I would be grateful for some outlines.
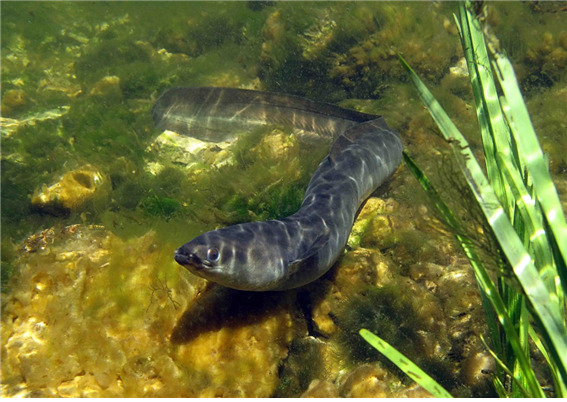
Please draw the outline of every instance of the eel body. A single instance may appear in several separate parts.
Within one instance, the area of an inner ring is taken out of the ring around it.
[[[224,88],[175,88],[165,93],[151,110],[157,127],[206,140],[227,139],[230,135],[230,126],[250,127],[259,124],[284,124],[332,137],[334,141],[329,153],[319,165],[309,183],[300,209],[294,214],[282,219],[240,224],[204,233],[175,250],[175,260],[194,274],[228,287],[243,290],[259,291],[291,289],[312,282],[329,270],[344,249],[358,209],[370,194],[393,174],[401,162],[402,144],[398,134],[388,127],[382,117],[358,112],[293,96],[264,92]]]

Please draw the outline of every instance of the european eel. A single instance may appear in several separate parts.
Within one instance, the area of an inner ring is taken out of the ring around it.
[[[389,128],[382,117],[358,112],[290,95],[230,88],[203,87],[199,88],[175,88],[167,91],[158,99],[151,112],[157,127],[206,140],[218,141],[229,138],[236,126],[242,128],[263,124],[283,124],[334,138],[329,154],[324,158],[311,178],[299,210],[287,218],[239,224],[207,232],[184,244],[175,251],[175,261],[194,274],[229,288],[252,291],[286,290],[302,286],[319,278],[330,269],[344,249],[359,207],[371,194],[393,174],[401,162],[402,144],[399,135]]]

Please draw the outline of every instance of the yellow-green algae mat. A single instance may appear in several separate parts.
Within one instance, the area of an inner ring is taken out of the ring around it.
[[[26,246],[32,251],[22,257],[18,281],[14,284],[2,317],[2,339],[6,344],[2,351],[2,379],[4,396],[15,396],[19,386],[25,396],[101,397],[108,396],[265,396],[270,394],[278,383],[278,363],[287,354],[287,346],[294,334],[293,318],[284,302],[265,315],[258,315],[253,324],[222,328],[199,336],[191,341],[177,345],[169,340],[178,317],[202,283],[187,276],[174,275],[158,278],[154,276],[154,267],[167,267],[162,273],[178,269],[171,260],[171,253],[155,247],[152,233],[125,242],[103,229],[77,226],[66,228],[62,234],[47,230]]]
[[[153,232],[124,241],[101,227],[75,225],[60,229],[49,229],[28,238],[19,254],[19,271],[11,282],[9,295],[3,296],[2,335],[2,396],[121,397],[125,396],[186,397],[240,396],[251,397],[276,395],[281,384],[281,364],[290,356],[293,344],[313,346],[321,363],[305,394],[315,396],[428,396],[428,392],[413,384],[403,383],[395,374],[376,363],[359,362],[351,365],[344,363],[345,355],[330,342],[307,336],[306,321],[296,307],[295,292],[251,293],[241,292],[222,299],[223,289],[204,300],[200,297],[207,292],[204,280],[181,271],[171,259],[171,249],[160,244]],[[437,276],[441,298],[450,300],[451,309],[445,310],[436,296],[397,271],[396,265],[378,250],[364,247],[371,243],[393,235],[392,229],[376,211],[398,211],[402,216],[411,213],[391,201],[372,198],[361,212],[350,243],[362,245],[345,255],[333,277],[317,282],[310,292],[323,294],[313,308],[313,322],[323,334],[337,334],[340,330],[330,316],[355,289],[379,285],[399,288],[409,299],[403,310],[420,329],[419,351],[430,358],[446,356],[451,349],[451,339],[470,330],[470,318],[447,325],[451,317],[478,304],[477,292],[457,290],[472,287],[474,281],[467,266],[449,273],[441,266],[415,267],[410,274],[416,280]],[[404,229],[397,216],[392,216],[399,235]],[[468,364],[474,363],[478,354],[473,347]],[[359,238],[366,228],[376,226],[368,235]]]

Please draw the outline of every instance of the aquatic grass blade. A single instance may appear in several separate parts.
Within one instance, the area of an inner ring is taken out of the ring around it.
[[[456,236],[473,266],[483,301],[489,300],[502,326],[501,330],[493,321],[489,310],[485,307],[492,341],[505,370],[514,380],[507,396],[545,396],[530,365],[529,350],[529,338],[535,334],[528,310],[538,330],[538,347],[544,351],[553,374],[556,396],[564,395],[567,382],[567,330],[565,324],[565,297],[567,286],[567,226],[556,191],[550,177],[547,163],[534,132],[511,65],[507,58],[492,51],[494,62],[490,59],[480,23],[470,12],[470,2],[459,3],[459,18],[455,17],[468,67],[481,133],[488,181],[473,155],[467,142],[425,86],[404,60],[400,58],[420,96],[448,142],[479,206],[482,210],[496,240],[523,291],[521,294],[503,278],[498,278],[498,288],[494,285],[482,264],[475,260],[470,240],[462,235],[463,231],[454,230]],[[406,162],[424,188],[430,186],[410,165],[405,154]],[[426,190],[439,210],[442,203],[431,189]],[[458,229],[450,215],[440,211],[451,228]],[[503,390],[507,379],[503,376],[493,382]],[[494,74],[498,79],[504,96],[500,96]]]
[[[468,182],[496,237],[525,294],[530,302],[534,318],[540,325],[541,332],[551,353],[558,361],[558,365],[563,381],[567,380],[567,332],[565,328],[563,304],[559,302],[557,296],[546,287],[523,244],[523,234],[521,239],[507,216],[515,216],[515,206],[507,201],[506,210],[502,208],[497,195],[484,176],[480,167],[474,158],[468,144],[425,87],[407,64],[403,62],[422,99],[426,104],[445,137],[450,143]],[[482,34],[480,28],[473,23],[473,17],[464,4],[461,4],[461,23],[459,27],[461,35],[465,36],[468,30],[474,31],[474,35]],[[508,149],[504,143],[503,148],[512,150],[502,152],[513,165],[518,165],[517,156],[521,153],[514,149],[514,141],[508,140]],[[485,46],[483,41],[481,44],[463,40],[463,45],[477,54],[480,48]],[[481,80],[472,81],[476,92],[485,95]],[[486,135],[488,130],[483,130],[483,137],[493,144],[505,142]],[[496,114],[493,120],[503,122],[501,115]],[[486,159],[494,159],[491,163],[495,162],[494,154],[487,154]],[[494,103],[499,99],[491,95],[490,102]],[[558,215],[556,209],[550,218],[554,218]],[[483,98],[482,102],[487,103],[487,99]],[[483,108],[482,104],[478,106],[479,110]],[[506,200],[510,197],[506,192]],[[487,118],[488,123],[493,121]],[[502,177],[498,181],[503,182]],[[560,241],[566,241],[563,237]],[[491,91],[485,93],[490,95]]]
[[[359,333],[363,338],[367,342],[391,361],[406,374],[422,387],[432,394],[433,396],[441,398],[452,398],[451,394],[439,384],[405,356],[389,344],[371,332],[365,329],[361,329]]]
[[[558,289],[555,288],[556,280],[555,268],[553,262],[553,257],[548,243],[541,216],[538,212],[536,203],[528,192],[520,175],[500,153],[497,157],[498,164],[503,167],[501,171],[505,178],[513,195],[516,200],[516,207],[529,236],[529,243],[533,249],[534,260],[544,283],[553,297]]]
[[[491,355],[495,360],[498,366],[508,374],[517,385],[521,393],[517,397],[529,397],[530,395],[525,387],[525,384],[524,384],[518,380],[518,374],[512,373],[505,363],[500,359],[499,355],[494,352],[489,346],[481,334],[480,338],[486,349]],[[508,395],[505,390],[505,388],[499,378],[494,378],[497,380],[496,389],[501,397],[507,397]]]
[[[508,395],[506,389],[499,378],[494,376],[493,381],[497,394],[500,396],[498,397],[504,398],[508,397]]]
[[[499,173],[499,167],[494,156],[499,152],[505,153],[506,157],[510,158],[510,145],[507,127],[498,102],[498,95],[490,67],[490,62],[486,48],[483,34],[478,20],[470,18],[465,7],[461,5],[459,20],[455,17],[460,36],[462,47],[464,51],[475,101],[477,117],[479,124],[485,156],[485,160],[489,181],[500,201],[509,213],[513,205],[513,199],[510,195],[506,185]]]
[[[549,335],[552,348],[564,353],[560,359],[567,360],[567,333],[563,325],[559,306],[556,299],[551,298],[546,288],[522,243],[511,224],[469,147],[468,143],[423,83],[407,63],[401,58],[402,63],[408,72],[412,81],[425,105],[438,125],[442,133],[451,145],[456,158],[475,197],[515,273],[537,315],[542,319],[543,327]],[[537,386],[537,381],[533,378],[532,395],[542,395],[541,387]],[[525,358],[520,348],[516,352]],[[503,316],[499,313],[499,320],[503,323]],[[524,367],[529,367],[529,363],[525,362]],[[567,367],[566,362],[562,362],[563,367]]]
[[[566,282],[565,254],[561,255],[560,246],[567,245],[564,216],[544,158],[520,92],[511,64],[505,57],[492,50],[494,62],[490,61],[480,22],[474,18],[470,9],[470,2],[460,3],[457,23],[468,67],[479,120],[488,173],[496,166],[495,181],[491,181],[497,195],[505,207],[514,228],[530,253],[548,291],[547,297],[556,303],[549,311],[555,316],[546,318],[525,289],[529,282],[518,276],[517,266],[512,266],[530,301],[534,320],[540,325],[541,334],[558,364],[564,381],[566,380],[565,355],[556,355],[565,351],[565,322],[564,297]],[[556,200],[555,205],[549,201],[551,211],[541,215],[540,205],[543,197],[537,194],[536,186],[551,200]],[[524,319],[519,321],[521,338],[525,350],[528,351],[527,336],[528,321]],[[557,232],[562,233],[559,238],[553,231],[543,229],[548,225],[549,217],[557,218]],[[523,304],[512,304],[510,312],[513,316],[525,317],[525,312],[514,308],[522,308]],[[491,66],[499,80],[504,96],[499,97]],[[518,189],[524,187],[531,197],[518,196]],[[514,289],[508,287],[502,282],[502,289],[511,295],[515,293]],[[534,199],[538,201],[533,208],[530,201]],[[533,212],[531,222],[528,217],[529,212]],[[528,169],[528,163],[532,163],[532,169]],[[509,194],[514,188],[516,194]],[[540,176],[533,175],[537,171]],[[494,144],[493,150],[489,144]],[[502,182],[506,188],[501,188]],[[537,293],[543,292],[538,288]],[[543,215],[543,219],[536,218]],[[542,249],[547,248],[547,253]]]
[[[548,222],[550,230],[559,251],[557,266],[564,294],[567,294],[567,273],[565,269],[567,265],[567,224],[557,192],[550,176],[548,166],[540,146],[520,91],[510,61],[499,54],[494,54],[495,60],[493,64],[499,82],[505,95],[501,100],[505,114],[513,136],[518,147],[522,168],[525,167],[532,181],[534,191]]]
[[[534,329],[530,325],[529,332],[530,338],[534,343],[538,349],[542,354],[549,366],[553,379],[556,388],[555,392],[557,397],[561,398],[567,396],[567,384],[561,381],[557,366],[555,362],[549,355],[545,347],[538,336]]]

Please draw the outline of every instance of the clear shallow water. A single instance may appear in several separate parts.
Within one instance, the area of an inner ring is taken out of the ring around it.
[[[385,363],[375,367],[376,356],[357,339],[356,331],[363,325],[399,340],[406,353],[453,386],[452,393],[483,395],[484,382],[473,375],[484,360],[477,336],[484,331],[476,287],[450,236],[441,232],[411,176],[402,168],[382,198],[362,219],[341,266],[309,289],[311,309],[319,338],[311,339],[294,292],[241,301],[242,309],[227,309],[239,296],[216,291],[202,303],[213,316],[202,329],[195,322],[195,295],[204,290],[204,283],[178,268],[171,258],[174,248],[205,230],[238,222],[284,216],[296,210],[310,175],[326,149],[303,144],[285,128],[248,134],[231,146],[173,145],[152,127],[149,110],[158,94],[173,86],[229,86],[286,92],[382,115],[401,133],[408,151],[442,183],[444,143],[435,136],[435,127],[409,87],[396,55],[400,52],[426,82],[475,146],[479,145],[469,86],[459,69],[462,53],[452,18],[454,3],[222,3],[2,3],[2,8],[2,381],[4,394],[120,396],[234,395],[259,396],[302,394],[313,380],[321,380],[320,389],[346,396],[390,394],[379,386],[368,386],[368,378],[377,377],[399,396],[414,392],[402,376]],[[512,58],[544,149],[550,153],[550,168],[565,201],[565,73],[567,38],[561,4],[498,3],[491,6],[487,19],[494,34]],[[306,364],[301,355],[326,364],[322,370]],[[187,147],[195,150],[196,159],[186,158]],[[60,199],[58,205],[48,202],[54,193]],[[59,339],[66,339],[66,348],[56,348]],[[248,369],[254,374],[238,375]]]

